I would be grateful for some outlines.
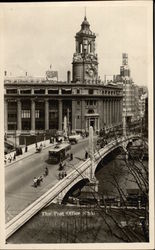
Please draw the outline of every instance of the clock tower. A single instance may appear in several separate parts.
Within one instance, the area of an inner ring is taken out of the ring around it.
[[[85,84],[97,84],[98,82],[98,60],[97,55],[95,52],[95,43],[96,35],[90,29],[90,25],[85,15],[83,23],[82,21],[81,28],[81,29],[78,33],[77,32],[75,37],[76,47],[76,51],[73,55],[73,63],[72,61],[73,67],[73,82],[79,82]]]

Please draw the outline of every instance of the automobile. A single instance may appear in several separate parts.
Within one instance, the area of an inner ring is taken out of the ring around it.
[[[77,144],[80,138],[81,138],[80,135],[70,135],[72,136],[68,136],[70,137],[68,138],[70,143],[73,144]]]

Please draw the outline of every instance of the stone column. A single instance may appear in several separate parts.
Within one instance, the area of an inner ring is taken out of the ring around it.
[[[107,126],[109,126],[109,100],[106,101],[106,105],[107,115],[106,114],[107,119],[106,117],[107,122]]]
[[[103,103],[104,107],[104,124],[107,125],[107,108],[106,110],[107,103],[105,99]]]
[[[4,103],[4,129],[5,133],[7,133],[8,127],[8,102],[5,98]]]
[[[100,129],[100,118],[99,117],[97,118],[98,124],[98,132]]]
[[[76,127],[76,101],[74,100],[72,100],[72,131],[75,131]]]
[[[83,100],[81,100],[81,131],[84,130],[85,130],[85,101]]]
[[[117,101],[113,100],[113,124],[116,125],[116,102]]]
[[[45,130],[49,130],[49,104],[48,99],[45,99]]]
[[[109,126],[111,126],[111,122],[112,112],[111,107],[112,109],[111,100],[109,100]]]
[[[35,102],[32,98],[31,103],[31,134],[34,134],[35,132]]]
[[[21,131],[21,127],[22,129],[21,124],[21,111],[22,113],[21,106],[21,101],[19,98],[17,101],[17,129],[19,134]]]
[[[114,124],[114,100],[112,98],[111,103],[111,124]]]
[[[58,123],[59,121],[59,126],[58,127],[59,131],[62,131],[62,100],[58,100],[58,105],[59,109],[58,107],[59,113],[59,120]]]
[[[116,122],[118,125],[119,121],[119,101],[117,99],[116,103],[117,105],[116,104],[117,107],[116,118]]]

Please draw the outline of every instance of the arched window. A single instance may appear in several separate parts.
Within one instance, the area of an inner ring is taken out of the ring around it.
[[[82,44],[80,44],[80,53],[82,53]]]
[[[93,109],[89,109],[88,112],[88,114],[94,114],[94,110]]]
[[[88,53],[91,53],[91,44],[89,44],[88,47]]]

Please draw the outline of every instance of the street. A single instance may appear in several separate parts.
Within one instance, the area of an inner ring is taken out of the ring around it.
[[[58,165],[52,165],[47,163],[48,155],[49,148],[45,148],[41,153],[34,154],[27,158],[21,160],[10,166],[5,169],[5,184],[6,204],[5,202],[6,210],[6,222],[7,222],[29,205],[52,187],[58,182]],[[74,165],[74,166],[84,159],[85,154],[85,150],[88,149],[88,139],[86,139],[72,146],[73,159],[70,163]],[[44,177],[43,181],[39,187],[35,188],[33,186],[33,178],[43,175],[45,166],[47,166],[49,170],[48,176]],[[74,168],[67,162],[65,171],[68,173]]]

